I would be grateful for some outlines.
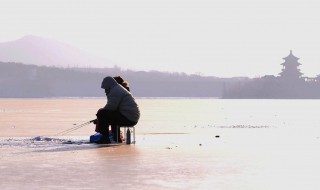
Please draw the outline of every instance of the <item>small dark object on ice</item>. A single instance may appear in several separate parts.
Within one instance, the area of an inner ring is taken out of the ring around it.
[[[202,144],[199,144],[199,146],[202,146]]]
[[[214,137],[218,138],[221,136],[217,135]]]
[[[62,143],[65,144],[72,144],[72,141],[68,140],[68,141]]]

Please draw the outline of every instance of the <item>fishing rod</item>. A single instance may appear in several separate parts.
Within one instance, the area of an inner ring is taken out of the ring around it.
[[[79,125],[68,129],[58,133],[53,136],[64,135],[71,132],[81,128],[91,123],[96,121],[96,119],[89,121],[85,123]]]

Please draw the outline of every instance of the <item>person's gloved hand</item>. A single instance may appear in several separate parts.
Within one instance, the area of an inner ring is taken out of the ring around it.
[[[94,119],[94,120],[89,121],[92,122],[95,124],[97,124],[98,119]]]

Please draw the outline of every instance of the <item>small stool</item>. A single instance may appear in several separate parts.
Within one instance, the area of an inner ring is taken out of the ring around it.
[[[135,144],[136,140],[135,142],[135,125],[133,126],[117,126],[118,130],[117,128],[117,143],[119,139],[118,138],[119,134],[118,133],[119,130],[118,129],[124,128],[123,136],[126,138],[127,134],[127,129],[133,128],[130,134],[130,136],[132,136],[134,137],[129,139],[131,140],[130,144],[133,143],[131,144]]]

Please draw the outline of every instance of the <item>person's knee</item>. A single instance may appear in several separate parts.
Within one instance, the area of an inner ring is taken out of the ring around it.
[[[99,120],[104,120],[108,122],[110,124],[116,123],[114,122],[118,120],[117,119],[118,112],[113,111],[104,109],[100,109],[97,114],[98,121]]]
[[[103,108],[100,108],[97,112],[96,116],[99,118],[104,117],[102,116],[106,115],[107,110]]]

